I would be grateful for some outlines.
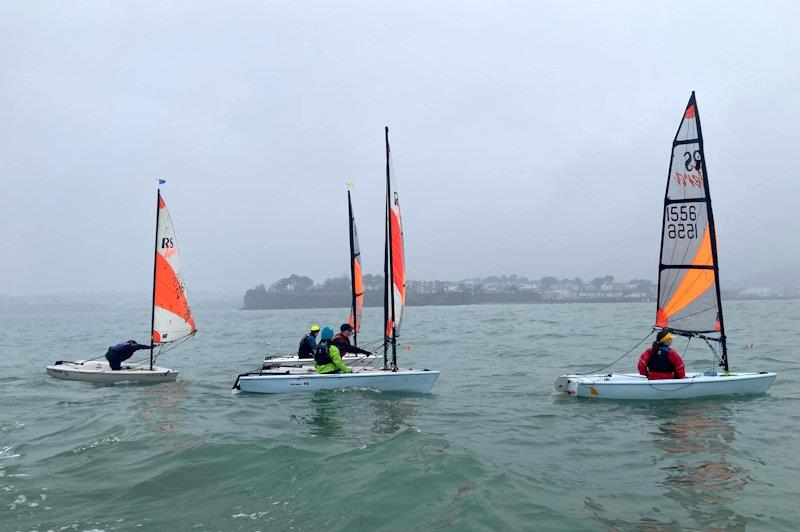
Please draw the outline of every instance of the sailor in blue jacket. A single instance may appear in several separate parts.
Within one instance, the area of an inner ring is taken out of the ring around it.
[[[117,344],[109,348],[105,356],[112,370],[120,370],[122,362],[128,359],[137,351],[143,349],[150,349],[151,345],[145,345],[139,344],[134,340],[130,340],[126,342]]]
[[[317,325],[313,325],[310,329],[309,333],[303,336],[300,342],[298,350],[298,358],[303,359],[312,359],[314,351],[317,346],[317,337],[320,332],[320,327]]]

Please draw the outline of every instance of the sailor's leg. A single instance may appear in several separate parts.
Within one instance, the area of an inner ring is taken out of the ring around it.
[[[118,358],[119,362],[117,363],[120,364],[133,356],[134,352],[130,352],[130,353],[123,355]]]
[[[109,362],[111,369],[116,371],[121,369],[120,362],[117,353],[110,349],[109,349],[105,355],[106,360]]]

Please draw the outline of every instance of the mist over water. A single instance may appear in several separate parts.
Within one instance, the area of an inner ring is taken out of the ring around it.
[[[117,338],[146,337],[147,317],[139,312],[4,317],[0,338],[0,391],[3,401],[0,441],[0,529],[81,529],[128,530],[136,527],[246,530],[293,529],[529,529],[533,526],[550,529],[707,528],[791,529],[798,518],[796,473],[799,371],[793,355],[798,302],[730,302],[725,308],[733,370],[773,370],[780,374],[768,396],[679,402],[591,402],[552,394],[553,378],[566,372],[592,371],[616,359],[647,335],[653,318],[653,304],[605,304],[429,307],[410,308],[401,329],[400,365],[443,371],[431,394],[417,396],[359,391],[270,396],[230,393],[236,374],[258,367],[263,356],[294,349],[308,323],[337,324],[346,316],[346,309],[279,311],[197,310],[198,336],[158,361],[180,371],[178,382],[155,386],[97,386],[51,379],[43,367],[55,359],[95,356]],[[682,340],[676,346],[693,370],[711,369],[715,362],[704,346]],[[365,309],[363,341],[380,337],[380,309]],[[634,371],[638,349],[608,371]]]
[[[691,90],[697,93],[722,266],[729,280],[780,268],[800,269],[795,212],[800,189],[794,152],[800,143],[797,57],[800,8],[796,2],[724,5],[679,1],[644,7],[636,3],[600,2],[565,8],[562,2],[438,3],[340,2],[333,4],[218,2],[184,4],[146,2],[54,4],[45,9],[30,2],[3,2],[0,12],[0,70],[10,82],[0,85],[0,243],[5,259],[0,266],[0,294],[144,290],[150,284],[156,178],[167,179],[163,194],[174,220],[189,290],[241,292],[259,283],[269,283],[294,272],[319,280],[348,271],[346,183],[351,182],[365,273],[382,271],[385,205],[384,127],[388,124],[404,224],[408,279],[454,279],[514,273],[527,276],[654,278],[670,145]]]

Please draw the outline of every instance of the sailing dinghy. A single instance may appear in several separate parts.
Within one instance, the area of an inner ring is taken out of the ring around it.
[[[159,189],[157,195],[155,251],[151,314],[151,337],[149,363],[133,364],[122,363],[122,370],[113,371],[106,360],[58,361],[46,368],[48,374],[56,378],[104,384],[123,383],[158,383],[175,381],[179,372],[153,364],[159,354],[175,347],[195,334],[196,329],[187,298],[186,289],[183,281],[180,255],[171,218]]]
[[[385,130],[386,164],[386,184],[385,259],[384,268],[385,280],[384,303],[384,345],[383,368],[355,367],[351,373],[317,374],[313,369],[305,367],[267,370],[239,375],[233,387],[243,392],[266,393],[279,393],[350,388],[397,392],[429,393],[439,375],[439,371],[403,369],[397,369],[396,341],[403,314],[405,298],[405,270],[403,236],[399,202],[394,176],[387,126]],[[360,308],[355,301],[352,318],[360,320]],[[389,346],[391,346],[391,361],[389,357]],[[360,257],[358,265],[360,270]]]
[[[646,400],[678,399],[717,396],[761,394],[767,392],[777,374],[768,372],[746,373],[730,373],[720,291],[716,234],[708,181],[700,120],[694,92],[692,92],[673,142],[663,213],[656,320],[654,330],[669,330],[672,334],[703,340],[725,370],[719,373],[713,370],[702,373],[687,373],[684,379],[648,380],[646,376],[635,374],[563,375],[555,381],[555,390],[575,396],[599,399]],[[717,346],[722,356],[717,356]]]
[[[363,278],[361,264],[361,257],[357,231],[354,217],[350,190],[347,191],[350,246],[351,294],[351,310],[348,323],[353,326],[353,344],[358,347],[358,333],[361,327],[361,316],[364,302],[363,287]],[[290,355],[269,356],[265,358],[262,368],[266,370],[281,367],[298,367],[306,365],[313,365],[313,359],[306,358],[302,359],[296,354]],[[362,354],[354,354],[348,353],[341,358],[349,366],[362,366],[370,363],[372,358]]]

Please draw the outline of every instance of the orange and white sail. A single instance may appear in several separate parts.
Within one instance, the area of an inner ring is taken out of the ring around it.
[[[361,324],[361,318],[364,301],[363,280],[361,261],[361,257],[357,231],[354,218],[350,192],[348,191],[348,202],[350,245],[351,281],[351,290],[352,298],[351,311],[349,319],[349,324],[353,326],[356,335],[355,340],[357,343],[357,333],[360,332]]]
[[[153,300],[153,320],[152,339],[154,343],[165,343],[177,341],[196,332],[195,324],[188,301],[186,289],[183,279],[179,248],[170,214],[159,191],[158,196],[158,203]]]
[[[718,271],[715,230],[704,157],[702,133],[695,96],[692,92],[674,140],[664,204],[662,239],[660,259],[656,326],[686,333],[722,333],[722,313],[719,295]]]
[[[387,178],[386,229],[385,280],[385,337],[391,337],[399,332],[405,303],[405,269],[403,232],[399,201],[388,137],[388,126],[385,130],[386,136]]]

